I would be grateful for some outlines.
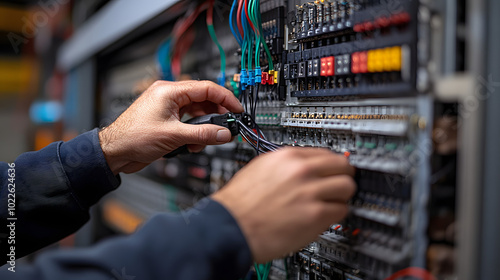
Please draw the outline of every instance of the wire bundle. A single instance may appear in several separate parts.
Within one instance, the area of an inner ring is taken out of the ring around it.
[[[226,56],[224,51],[222,47],[218,41],[214,28],[213,23],[213,12],[214,4],[215,0],[209,0],[209,8],[208,8],[206,21],[208,30],[211,38],[212,40],[216,45],[219,51],[221,63],[220,69],[221,72],[219,77],[218,80],[219,85],[224,86],[225,82],[226,72]]]
[[[221,63],[221,72],[218,79],[219,85],[224,85],[225,81],[226,63],[226,56],[224,51],[217,38],[213,24],[213,12],[215,0],[209,0],[198,5],[192,7],[186,12],[186,16],[178,20],[174,26],[172,33],[160,46],[157,53],[158,61],[161,71],[161,75],[164,80],[177,80],[181,74],[181,62],[182,58],[186,53],[194,41],[195,38],[194,33],[190,28],[202,12],[207,10],[206,22],[209,33],[212,40],[216,45],[219,51]]]
[[[269,262],[265,264],[259,264],[255,263],[254,266],[257,275],[257,279],[260,280],[267,280],[267,279],[269,275],[272,263],[270,262]]]
[[[245,109],[250,115],[253,121],[256,115],[256,110],[259,94],[260,85],[268,84],[273,85],[278,73],[274,71],[274,67],[270,51],[265,40],[263,31],[259,0],[234,0],[231,7],[229,23],[233,35],[241,48],[241,58],[240,85],[241,93],[239,97]],[[264,153],[277,150],[279,146],[267,140],[255,122],[254,123],[255,131],[240,123],[242,137],[259,153]],[[268,72],[262,72],[260,63],[262,47],[264,49],[267,57],[268,67]]]
[[[249,86],[253,86],[260,83],[264,84],[269,82],[274,83],[274,79],[264,78],[262,77],[269,77],[268,73],[262,72],[260,64],[261,48],[264,47],[267,57],[269,74],[274,78],[274,67],[269,49],[263,35],[262,21],[260,11],[260,0],[234,0],[231,8],[229,21],[231,30],[241,48],[241,70],[240,75],[241,89],[244,90]]]
[[[253,118],[250,118],[254,127],[255,127],[255,131],[250,128],[240,120],[236,120],[239,126],[239,133],[245,140],[248,143],[256,150],[258,154],[261,153],[273,152],[280,148],[280,146],[267,140],[263,134],[260,130],[258,126],[254,121]]]

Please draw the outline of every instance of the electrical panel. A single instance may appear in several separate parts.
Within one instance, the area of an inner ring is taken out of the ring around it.
[[[447,29],[433,29],[432,20],[454,10],[458,19],[451,24],[462,26],[464,4],[459,1],[451,8],[426,1],[404,0],[349,0],[287,1],[236,1],[216,1],[207,7],[204,1],[178,4],[186,13],[145,35],[149,39],[128,44],[116,53],[103,55],[100,125],[105,125],[124,109],[123,102],[129,103],[156,78],[169,79],[209,79],[229,88],[241,99],[248,99],[244,103],[267,140],[279,145],[326,148],[344,155],[356,169],[357,192],[350,202],[350,213],[342,222],[332,225],[309,246],[269,265],[267,279],[398,279],[402,277],[427,277],[432,274],[438,279],[454,279],[456,155],[456,104],[438,102],[435,97],[433,85],[441,74],[463,71],[463,38],[455,34],[449,35],[448,50],[444,50],[439,39]],[[202,197],[219,190],[243,166],[258,154],[240,135],[230,144],[208,148],[200,154],[181,155],[175,158],[159,160],[143,171],[141,176],[168,186],[169,195],[182,193],[182,199],[172,199],[164,203],[169,211],[177,203],[178,209],[189,207]],[[212,25],[218,38],[217,44],[211,44],[202,10],[215,8],[216,16]],[[238,25],[244,20],[245,5],[256,5],[261,13],[253,19],[261,26],[249,26],[253,21],[251,15],[243,27]],[[171,57],[162,52],[173,44],[164,34],[184,30],[175,43],[179,47],[170,50]],[[125,191],[117,190],[119,200],[141,191],[125,185]],[[252,41],[244,46],[235,29],[253,34]],[[454,56],[442,58],[446,51],[454,52]],[[192,21],[190,26],[182,30],[182,23]],[[454,65],[447,68],[439,65]]]

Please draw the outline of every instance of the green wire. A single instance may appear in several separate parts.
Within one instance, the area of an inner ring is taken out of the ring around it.
[[[253,36],[251,34],[251,28],[248,28],[248,31],[250,35],[249,42],[249,46],[247,54],[247,61],[249,72],[252,68],[252,56],[253,40]]]
[[[269,262],[264,265],[265,264],[260,264],[254,263],[254,268],[255,268],[258,280],[267,280],[267,279],[269,275],[272,264],[272,262]]]
[[[245,35],[245,40],[244,40],[242,48],[241,63],[241,70],[246,69],[245,60],[245,54],[247,46],[248,41],[247,40],[246,36]]]
[[[249,45],[250,45],[247,53],[247,62],[249,71],[253,70],[252,69],[252,55],[253,41],[252,43],[253,39],[254,38],[252,38]]]
[[[264,267],[264,273],[263,280],[267,280],[267,279],[269,275],[272,263],[273,262],[268,262]]]
[[[263,45],[268,58],[269,70],[274,70],[274,66],[269,48],[268,47],[263,34],[264,34],[262,26],[262,20],[260,10],[260,1],[257,1],[257,8],[258,14],[257,12],[258,18],[258,23],[261,39]]]
[[[255,0],[250,0],[251,8],[250,18],[255,28],[259,29],[259,33],[260,33],[259,22],[258,23],[257,12],[257,4]],[[260,69],[260,52],[262,35],[261,33],[258,37],[257,35],[256,45],[255,64],[256,68],[259,67]]]
[[[226,72],[226,56],[224,51],[222,47],[218,41],[213,25],[207,25],[209,33],[213,42],[217,45],[220,54],[221,66],[221,72],[224,73]]]
[[[249,46],[247,56],[247,60],[249,72],[252,68],[252,57],[253,41],[254,37],[252,34],[252,29],[249,22],[248,24],[247,22],[246,28],[246,32],[248,32],[249,36]],[[247,13],[251,14],[249,7],[245,7],[245,8],[247,11]],[[251,17],[250,20],[251,22]]]
[[[260,275],[260,268],[258,264],[256,263],[254,263],[254,267],[257,275],[258,280],[262,280],[261,276]]]

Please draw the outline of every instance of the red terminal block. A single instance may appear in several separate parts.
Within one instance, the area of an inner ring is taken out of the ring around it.
[[[391,23],[391,22],[387,17],[383,16],[381,17],[377,19],[376,18],[375,25],[379,28],[383,28],[388,27]]]
[[[328,67],[327,75],[329,76],[333,76],[335,72],[334,73],[335,64],[335,60],[333,56],[329,57],[327,57],[327,64],[329,68]]]
[[[268,82],[269,76],[267,72],[262,72],[261,79],[261,84],[264,85]]]
[[[375,28],[374,24],[371,22],[366,22],[365,21],[364,26],[365,31],[373,31]]]
[[[321,68],[320,75],[323,76],[333,76],[334,74],[334,61],[335,61],[333,56],[328,57],[322,58],[321,59]]]
[[[359,61],[359,52],[354,52],[356,53],[352,53],[351,58],[351,72],[354,74],[356,74],[360,72]]]
[[[360,229],[355,229],[354,231],[353,229],[352,236],[356,236],[360,233]]]
[[[408,12],[403,12],[391,16],[390,20],[392,24],[397,25],[401,25],[410,22],[411,18]]]
[[[327,76],[327,62],[326,58],[321,58],[320,63],[321,61],[320,72],[320,76]]]
[[[359,53],[359,73],[366,73],[368,72],[367,57],[367,51],[364,51]]]
[[[351,55],[351,72],[355,74],[360,73],[366,73],[367,71],[367,52],[365,51],[363,52],[356,52]]]
[[[356,24],[353,29],[355,32],[360,33],[365,31],[364,25],[362,24]]]

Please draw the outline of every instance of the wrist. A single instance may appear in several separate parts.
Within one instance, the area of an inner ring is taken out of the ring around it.
[[[110,169],[114,175],[118,175],[121,171],[121,168],[127,164],[125,160],[118,154],[114,148],[114,142],[115,134],[112,127],[106,127],[100,130],[98,134],[100,144],[103,154]]]

